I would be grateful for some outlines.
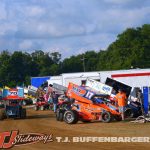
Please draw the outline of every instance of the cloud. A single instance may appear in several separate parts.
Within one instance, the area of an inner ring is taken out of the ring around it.
[[[19,49],[28,49],[32,47],[32,42],[29,40],[26,40],[22,41],[19,45]]]
[[[31,51],[37,49],[41,49],[47,51],[59,51],[64,58],[71,55],[80,53],[87,50],[95,50],[106,49],[110,43],[114,41],[118,35],[124,30],[129,27],[136,27],[146,23],[150,23],[150,1],[148,0],[105,0],[27,0],[23,1],[17,0],[0,0],[0,50],[7,49],[11,51],[19,49],[25,51]]]

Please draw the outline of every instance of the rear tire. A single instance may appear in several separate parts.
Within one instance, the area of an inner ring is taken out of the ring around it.
[[[68,124],[76,124],[77,123],[79,119],[78,114],[78,112],[74,110],[69,110],[65,112],[64,115],[64,121]]]
[[[107,123],[111,122],[112,118],[112,117],[111,113],[106,111],[107,112],[102,112],[101,116],[102,118],[102,122]]]
[[[56,112],[56,120],[59,121],[63,121],[64,117],[64,112],[61,110],[57,109]]]

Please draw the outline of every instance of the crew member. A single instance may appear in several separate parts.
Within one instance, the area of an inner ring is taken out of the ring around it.
[[[121,113],[122,120],[126,119],[125,118],[124,116],[125,108],[126,104],[127,104],[126,100],[127,98],[125,92],[124,93],[123,89],[119,89],[118,93],[116,94],[115,99],[117,103],[119,108],[119,112]]]

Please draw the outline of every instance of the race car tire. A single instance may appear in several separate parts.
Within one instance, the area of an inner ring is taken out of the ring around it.
[[[112,118],[112,116],[110,112],[104,111],[106,112],[102,112],[101,116],[102,120],[102,122],[107,123],[111,122]]]
[[[77,123],[79,119],[78,114],[78,112],[74,110],[67,110],[66,112],[65,110],[64,117],[64,121],[68,124],[76,124]]]
[[[59,121],[63,121],[64,117],[64,112],[61,110],[57,109],[56,112],[56,120]]]

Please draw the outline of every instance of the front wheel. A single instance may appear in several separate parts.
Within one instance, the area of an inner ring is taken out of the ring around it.
[[[102,112],[101,116],[102,114],[101,118],[102,116],[102,122],[108,123],[111,122],[112,118],[112,117],[111,113],[106,111],[107,112]]]
[[[77,111],[73,110],[69,110],[65,112],[64,115],[64,121],[69,124],[73,124],[77,123],[79,119]]]

